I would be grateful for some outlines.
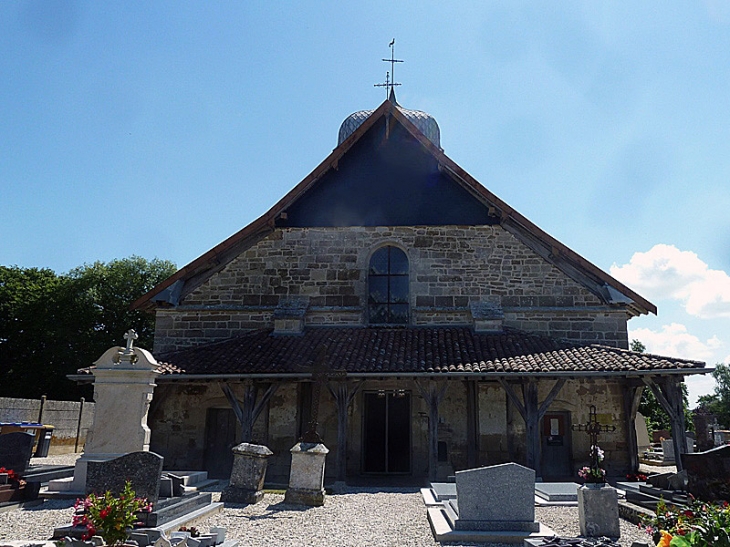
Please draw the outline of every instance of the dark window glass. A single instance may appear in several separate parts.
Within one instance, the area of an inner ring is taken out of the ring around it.
[[[409,309],[409,292],[408,259],[405,253],[401,250],[390,245],[379,249],[372,255],[369,267],[369,319],[371,324],[407,324]]]
[[[384,247],[379,249],[372,255],[370,263],[370,273],[378,275],[386,275],[389,273],[388,266],[388,254],[389,247]]]

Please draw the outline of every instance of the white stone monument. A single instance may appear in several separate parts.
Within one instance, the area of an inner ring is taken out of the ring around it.
[[[325,496],[324,481],[325,460],[329,451],[323,443],[298,442],[291,450],[292,458],[289,485],[285,495],[285,502],[302,505],[317,506],[323,505]]]
[[[147,415],[154,391],[158,365],[151,353],[144,349],[132,346],[138,337],[133,329],[123,335],[127,342],[126,347],[115,346],[107,350],[94,364],[94,390],[95,412],[92,426],[88,435],[84,453],[77,461],[73,479],[50,480],[48,492],[60,491],[85,493],[86,469],[89,461],[106,461],[131,452],[149,451],[150,430],[147,424]]]

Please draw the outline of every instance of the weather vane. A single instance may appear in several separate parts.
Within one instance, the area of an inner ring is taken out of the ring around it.
[[[391,70],[388,72],[386,72],[386,79],[385,83],[374,84],[375,87],[386,87],[386,97],[389,97],[391,92],[395,86],[400,86],[400,83],[396,83],[394,75],[394,69],[395,63],[401,63],[405,61],[396,59],[395,58],[394,53],[394,49],[395,39],[392,39],[389,45],[391,52],[391,59],[382,59],[382,61],[391,63]]]

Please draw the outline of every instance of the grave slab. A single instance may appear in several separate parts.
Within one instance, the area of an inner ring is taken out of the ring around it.
[[[535,483],[535,493],[541,498],[553,502],[577,502],[577,491],[580,486],[579,484],[572,482],[562,482],[558,483]]]
[[[450,499],[456,499],[457,496],[456,483],[431,483],[431,489],[433,493],[436,500],[440,501],[444,501]]]

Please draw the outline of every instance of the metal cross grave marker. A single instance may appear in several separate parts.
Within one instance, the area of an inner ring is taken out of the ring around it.
[[[590,468],[596,470],[600,468],[600,463],[598,459],[598,451],[593,448],[598,446],[598,437],[600,433],[614,432],[616,428],[614,425],[603,425],[598,422],[595,404],[589,406],[589,421],[585,424],[581,424],[573,425],[572,428],[575,431],[582,431],[588,433],[590,436],[591,450],[590,452],[591,458]]]

